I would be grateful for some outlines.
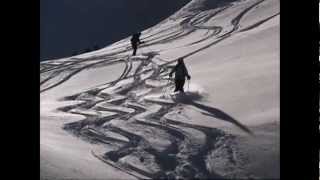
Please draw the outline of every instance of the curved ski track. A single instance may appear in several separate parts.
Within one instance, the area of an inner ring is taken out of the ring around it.
[[[125,63],[125,67],[120,77],[113,81],[94,87],[87,91],[63,98],[66,100],[82,100],[83,102],[79,104],[60,108],[61,111],[84,115],[83,120],[65,124],[63,128],[75,135],[91,143],[106,144],[105,152],[96,152],[92,150],[93,155],[103,161],[139,179],[148,178],[180,178],[184,179],[201,178],[225,178],[215,172],[209,171],[206,163],[208,154],[217,148],[217,143],[221,144],[222,138],[225,143],[232,142],[232,136],[219,129],[197,126],[164,118],[166,114],[184,109],[184,104],[173,98],[163,97],[149,98],[153,95],[165,94],[174,86],[166,78],[172,66],[176,59],[167,61],[163,64],[157,64],[154,58],[162,60],[157,52],[144,53],[145,58],[132,58],[121,54],[131,50],[130,44],[126,44],[112,49],[112,53],[83,59],[68,59],[68,61],[54,61],[57,63],[45,62],[41,63],[41,93],[61,84],[84,69],[111,65],[117,63]],[[187,16],[184,21],[148,35],[144,38],[148,46],[155,44],[172,42],[185,37],[198,30],[206,30],[201,38],[184,46],[189,46],[208,42],[201,47],[183,56],[188,57],[226,39],[238,31],[241,18],[253,8],[265,0],[260,0],[244,9],[236,16],[231,19],[232,29],[222,34],[224,27],[216,26],[207,27],[203,24],[234,5],[228,5],[214,11],[206,11],[200,15],[196,14]],[[254,28],[276,16],[277,14],[260,21],[250,27],[242,28],[242,32]],[[240,160],[230,158],[229,163],[233,168],[241,169]],[[228,153],[230,157],[239,152],[231,145]],[[138,67],[133,68],[133,63],[139,63]],[[158,82],[155,84],[150,82]]]

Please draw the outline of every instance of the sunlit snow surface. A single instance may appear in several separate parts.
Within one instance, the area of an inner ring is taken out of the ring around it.
[[[132,52],[129,37],[100,50],[72,57],[57,60],[41,62],[40,67],[41,127],[40,131],[41,179],[121,179],[158,178],[162,177],[187,179],[196,178],[279,178],[279,27],[279,17],[280,13],[278,0],[248,0],[230,1],[194,0],[164,21],[153,27],[142,32],[142,41],[147,42],[139,47],[137,56],[131,57]],[[185,85],[186,94],[172,94],[174,84],[168,78],[168,74],[179,57],[184,57],[186,65],[192,77]]]

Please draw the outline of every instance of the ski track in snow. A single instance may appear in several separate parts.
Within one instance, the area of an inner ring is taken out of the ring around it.
[[[56,87],[81,71],[85,69],[112,65],[118,63],[124,63],[125,67],[121,75],[114,81],[92,87],[86,91],[66,97],[62,100],[68,101],[79,100],[84,102],[79,104],[60,108],[59,110],[75,114],[80,114],[84,116],[83,120],[65,124],[63,128],[78,137],[91,143],[105,144],[106,148],[104,152],[92,150],[92,155],[108,164],[118,168],[137,178],[158,178],[162,177],[173,178],[224,178],[225,176],[208,169],[207,158],[210,152],[219,150],[219,144],[230,143],[226,152],[230,158],[226,160],[231,169],[241,169],[241,159],[237,159],[237,149],[232,144],[233,136],[221,130],[181,122],[166,118],[166,114],[184,109],[185,103],[178,98],[170,98],[162,96],[174,87],[166,78],[177,58],[160,63],[159,52],[142,53],[143,56],[130,57],[124,53],[131,53],[131,48],[129,44],[113,47],[104,55],[85,58],[72,58],[65,60],[42,62],[40,70],[41,74],[40,89],[41,93]],[[200,14],[194,13],[187,16],[180,22],[175,23],[164,29],[147,32],[143,40],[148,42],[140,48],[157,44],[164,44],[179,40],[198,31],[204,32],[201,38],[180,46],[180,48],[196,45],[196,49],[180,57],[188,57],[222,41],[236,33],[250,30],[280,14],[278,13],[246,27],[240,27],[240,23],[243,17],[254,8],[266,0],[239,2],[242,8],[234,17],[230,16],[230,27],[203,25],[210,20],[213,20],[220,14],[237,5],[236,3],[231,3],[217,9],[204,11]],[[239,171],[245,177],[251,176]]]

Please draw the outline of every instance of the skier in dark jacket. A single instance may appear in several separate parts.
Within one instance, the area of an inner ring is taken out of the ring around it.
[[[183,58],[179,58],[178,61],[177,65],[173,68],[169,75],[170,79],[175,71],[175,88],[174,92],[181,91],[179,92],[184,92],[183,85],[184,87],[185,82],[185,78],[186,76],[189,81],[191,77],[190,76],[188,73],[187,69],[183,61]]]
[[[137,49],[138,45],[144,43],[143,41],[140,41],[140,37],[141,33],[139,31],[137,34],[136,32],[133,36],[132,34],[131,43],[133,50],[133,54],[131,55],[135,56],[136,54]]]

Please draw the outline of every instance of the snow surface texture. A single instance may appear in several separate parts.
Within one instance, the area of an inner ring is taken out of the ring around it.
[[[198,178],[222,179],[239,178],[252,179],[279,178],[279,13],[279,0],[240,0],[236,1],[204,0],[193,0],[180,10],[157,25],[142,32],[142,40],[146,42],[139,47],[137,56],[131,57],[132,50],[130,44],[129,37],[100,50],[72,57],[49,61],[41,62],[40,66],[41,78],[40,82],[41,110],[40,133],[41,179],[149,179],[162,177],[187,179]],[[179,57],[184,57],[186,65],[192,78],[185,86],[186,94],[170,95],[174,85],[168,78],[168,74]]]

